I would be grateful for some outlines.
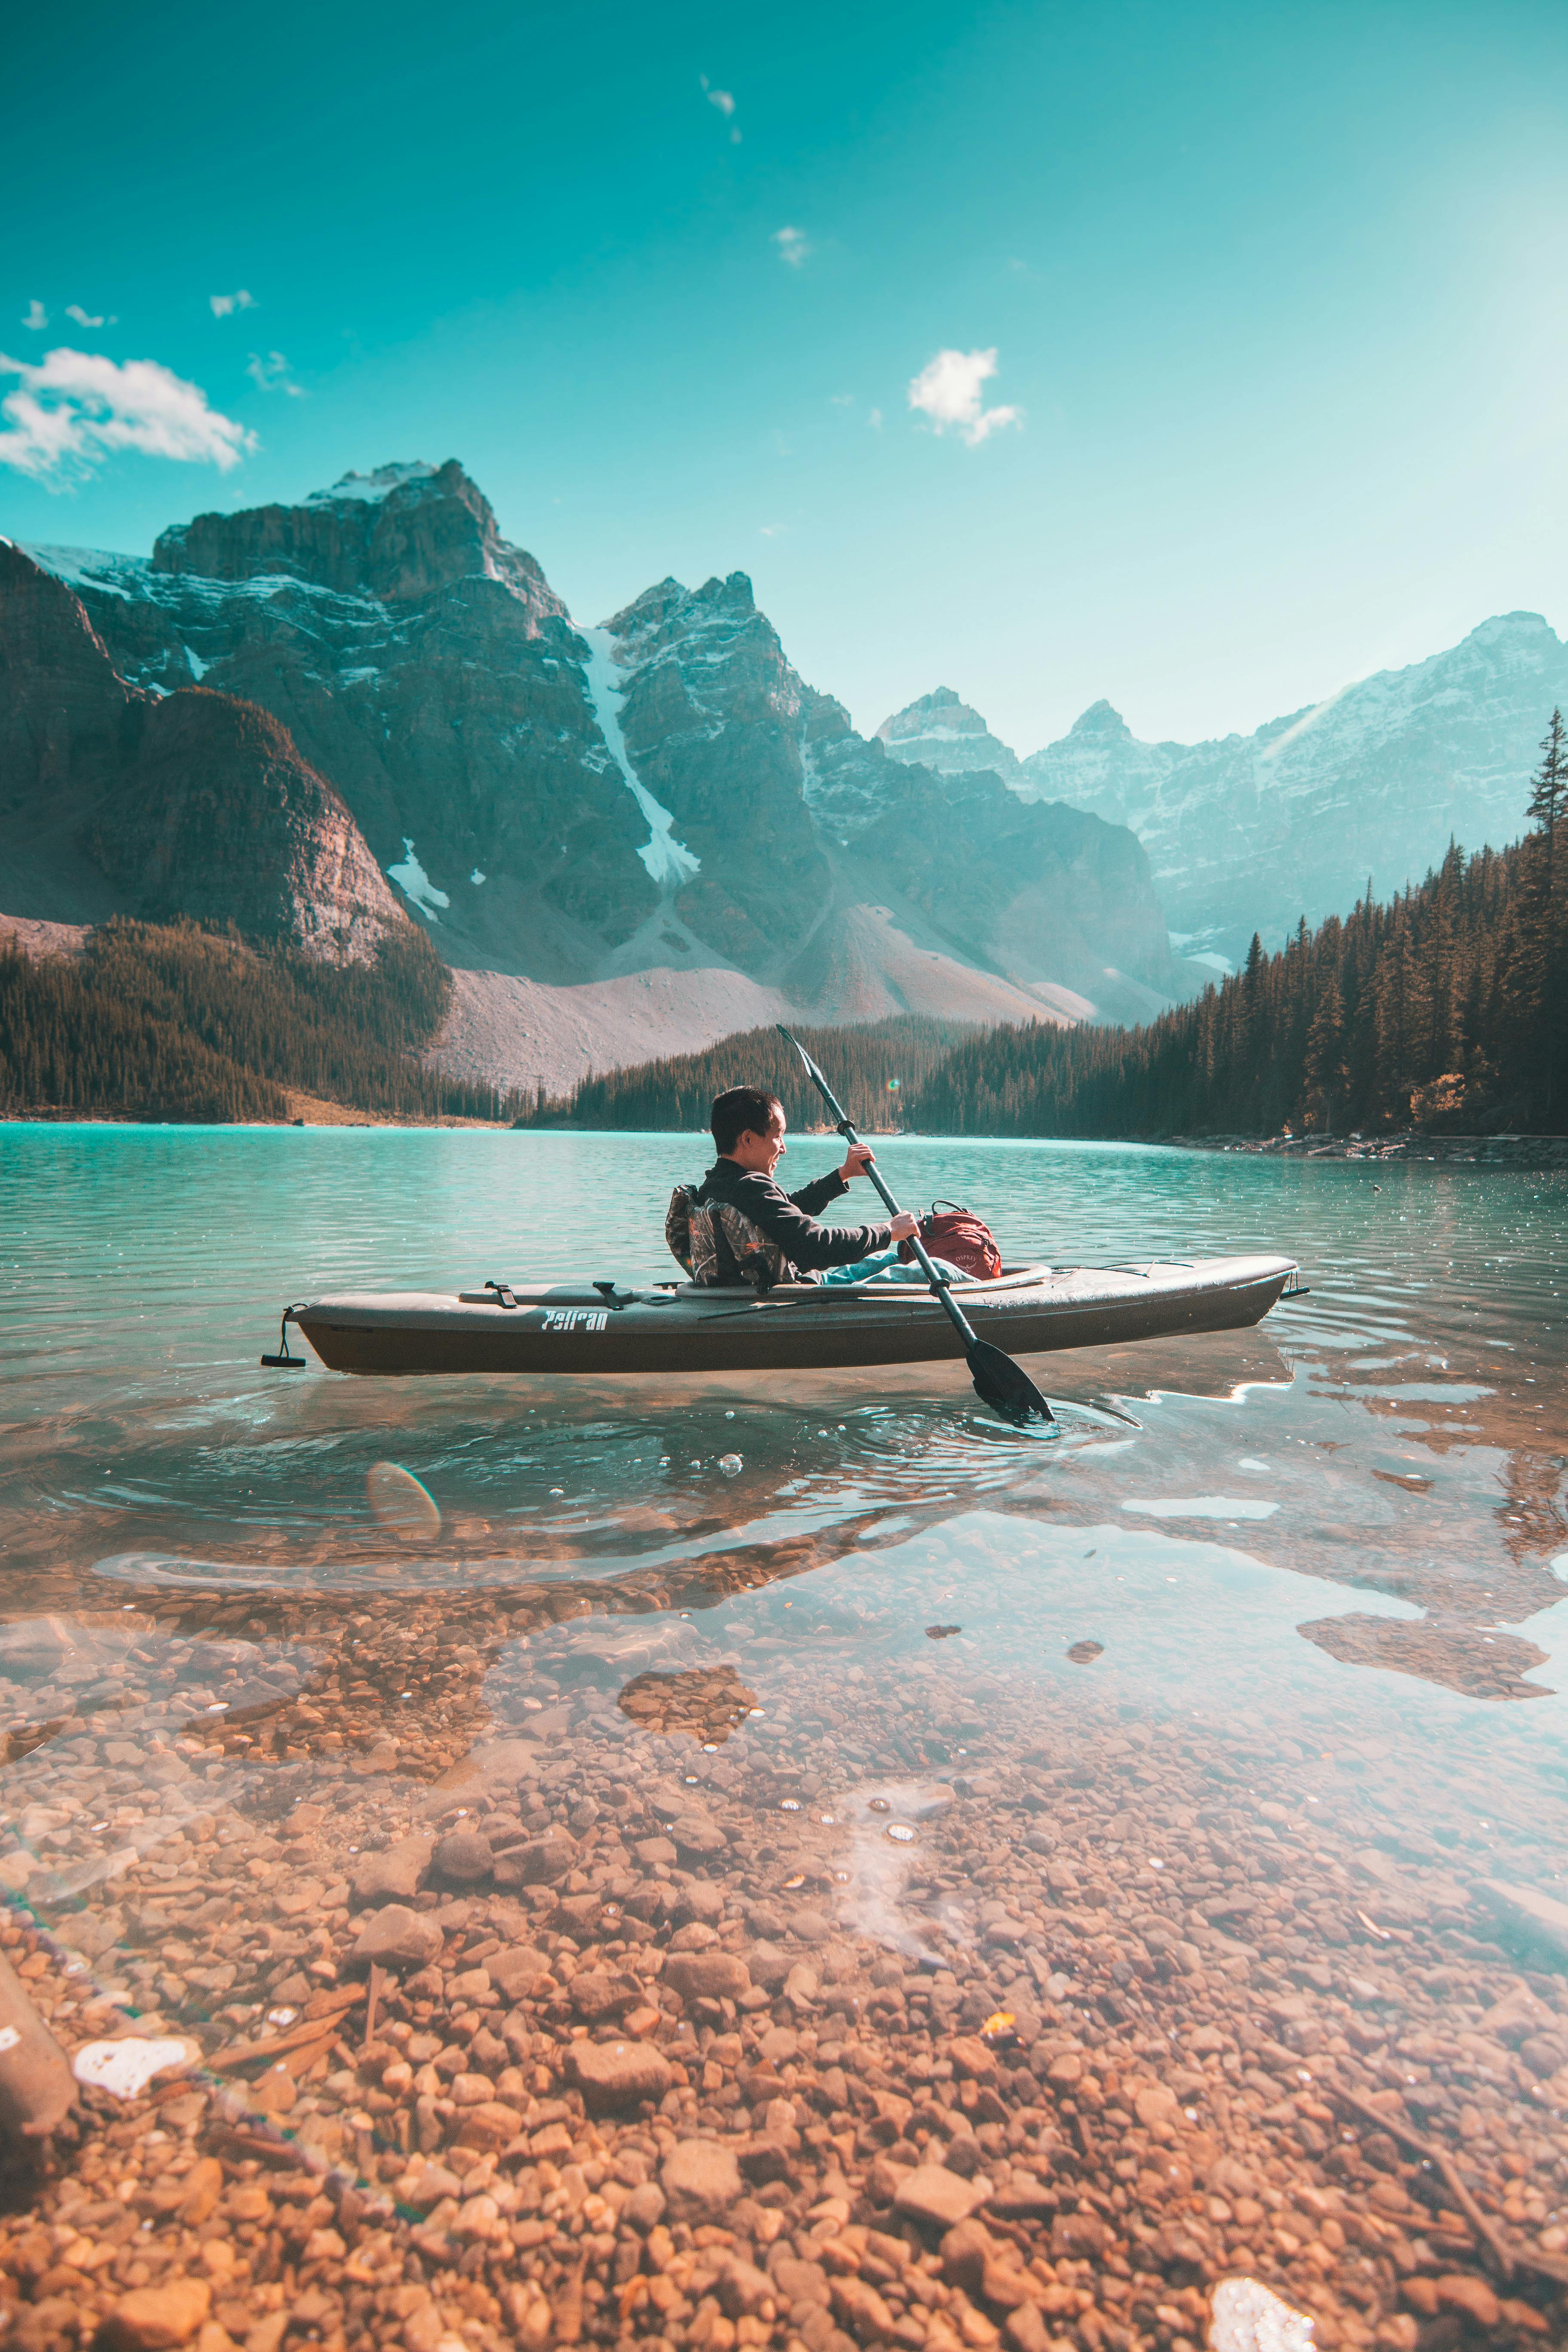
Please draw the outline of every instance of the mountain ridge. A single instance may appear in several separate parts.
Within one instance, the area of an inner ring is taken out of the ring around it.
[[[1276,947],[1303,916],[1310,925],[1350,909],[1368,887],[1386,897],[1439,865],[1451,835],[1472,847],[1518,837],[1524,782],[1553,705],[1568,701],[1568,649],[1540,614],[1514,612],[1484,619],[1457,645],[1398,670],[1378,672],[1255,730],[1194,744],[1138,740],[1109,701],[1092,703],[1064,737],[1021,760],[1009,751],[997,771],[1021,797],[1059,801],[1132,829],[1149,854],[1156,891],[1174,941],[1238,963],[1255,929]],[[879,730],[894,758],[917,742],[925,765],[967,769],[985,720],[947,688],[894,713]]]
[[[35,564],[75,601],[125,696],[143,706],[205,688],[270,714],[304,769],[341,798],[377,871],[390,875],[454,971],[453,1011],[435,1051],[497,1083],[562,1085],[625,1039],[638,1055],[724,1033],[738,1015],[866,1021],[909,1010],[988,1019],[1142,1017],[1181,988],[1142,851],[1125,830],[1071,811],[1026,807],[994,776],[977,772],[960,791],[855,734],[841,706],[801,680],[742,572],[690,589],[667,578],[596,627],[578,627],[532,558],[502,539],[488,502],[455,460],[351,475],[299,504],[202,515],[161,533],[151,559],[37,547]],[[102,856],[68,906],[39,884],[18,916],[91,920],[120,867]]]

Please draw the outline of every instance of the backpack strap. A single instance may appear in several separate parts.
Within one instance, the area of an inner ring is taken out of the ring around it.
[[[696,1187],[679,1185],[672,1191],[665,1222],[665,1238],[672,1255],[689,1278],[692,1276],[690,1226],[690,1213]]]

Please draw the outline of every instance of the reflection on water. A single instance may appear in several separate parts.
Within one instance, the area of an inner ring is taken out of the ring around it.
[[[473,2154],[441,2053],[462,2042],[502,2116],[513,2183],[477,2236],[430,2225],[427,2266],[534,2280],[559,2305],[565,2256],[518,2219],[583,2113],[566,2036],[642,2042],[658,2119],[735,2139],[757,2212],[733,2238],[763,2262],[786,2199],[844,2193],[885,2222],[899,2166],[932,2162],[991,2184],[990,2214],[1051,2255],[1043,2323],[1087,2345],[1183,2340],[1205,2281],[1251,2270],[1318,2313],[1320,2341],[1405,2347],[1482,2309],[1440,2284],[1481,2270],[1468,2223],[1404,2210],[1420,2166],[1332,2098],[1398,2095],[1394,2125],[1471,2151],[1475,2185],[1531,2255],[1511,2284],[1543,2312],[1567,2249],[1552,2167],[1568,2161],[1568,1893],[1564,1860],[1563,1178],[1444,1168],[1362,1169],[1105,1149],[890,1144],[900,1195],[971,1199],[1015,1253],[1066,1260],[1288,1248],[1312,1289],[1255,1332],[1044,1360],[1056,1429],[1019,1433],[989,1421],[953,1367],[773,1380],[361,1382],[258,1369],[279,1303],[318,1287],[659,1273],[659,1203],[701,1152],[672,1139],[11,1129],[0,1131],[3,1349],[0,1883],[85,1966],[54,2011],[68,2042],[134,2009],[208,2053],[347,1991],[368,1905],[405,1903],[413,1943],[385,1961],[386,2053],[367,2074],[312,2038],[229,2071],[226,2129],[276,2128],[409,2207],[414,2161]],[[945,2347],[915,2275],[879,2252],[888,2329],[834,2306],[852,2337]],[[638,2295],[613,2229],[576,2281],[629,2294],[625,2326],[649,2336],[675,2306]],[[393,1465],[436,1507],[389,1530],[366,1495]],[[1002,2009],[1016,2021],[1010,2062],[948,2056]],[[1363,2164],[1386,2180],[1386,2238],[1349,2220]],[[231,2333],[273,2305],[262,2257],[232,2292]],[[984,2347],[1009,2307],[949,2280]],[[594,1202],[593,1264],[574,1258],[562,1202]],[[496,1988],[515,1947],[551,1990],[518,1995]],[[659,1995],[658,1953],[714,1990]],[[1090,2243],[1092,2215],[1128,2232],[1128,2262]],[[570,1986],[611,1971],[602,2014]],[[796,1181],[827,1155],[803,1139]]]

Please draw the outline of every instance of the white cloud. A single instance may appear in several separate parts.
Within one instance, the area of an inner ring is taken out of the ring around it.
[[[731,122],[730,138],[731,143],[742,143],[742,133],[732,121],[736,110],[736,101],[733,94],[727,90],[714,87],[705,74],[700,77],[700,87],[710,104]]]
[[[89,315],[82,306],[74,303],[67,306],[66,315],[75,322],[82,327],[94,330],[119,323],[115,316]]]
[[[883,415],[880,408],[873,407],[869,413],[868,422],[871,428],[879,431],[883,428]]]
[[[1024,411],[1016,406],[982,407],[982,385],[997,373],[997,354],[995,347],[966,352],[943,348],[910,383],[907,395],[910,408],[925,414],[938,434],[955,428],[968,446],[976,447],[996,430],[1021,424]]]
[[[32,331],[44,331],[48,326],[48,317],[42,303],[35,297],[30,302],[29,310],[20,322],[24,327]]]
[[[211,311],[216,318],[223,318],[238,311],[247,310],[256,307],[255,298],[246,289],[241,289],[231,294],[216,294],[209,297]]]
[[[266,392],[281,391],[292,397],[305,397],[303,388],[292,380],[288,361],[285,355],[275,350],[266,354],[251,352],[246,371],[260,390]]]
[[[107,454],[128,449],[187,462],[210,463],[226,472],[258,445],[253,433],[209,407],[205,391],[149,359],[118,363],[104,357],[62,347],[47,353],[37,366],[0,355],[0,375],[19,378],[18,387],[0,402],[0,461],[39,479],[62,471],[78,476],[89,472]]]
[[[853,407],[855,404],[855,394],[845,394],[829,395],[829,404],[845,409]]]
[[[781,259],[791,268],[800,268],[813,249],[804,231],[797,227],[786,225],[772,234],[772,240],[776,246]]]

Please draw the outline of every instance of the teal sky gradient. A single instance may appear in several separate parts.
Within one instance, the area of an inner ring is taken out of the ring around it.
[[[17,538],[144,551],[163,524],[208,508],[287,499],[392,458],[460,459],[584,623],[601,620],[657,579],[744,570],[805,676],[846,700],[862,729],[937,683],[952,685],[1026,753],[1104,694],[1143,736],[1220,734],[1314,700],[1373,668],[1424,657],[1497,610],[1535,608],[1563,628],[1568,351],[1568,12],[1559,5],[954,6],[551,7],[274,5],[263,14],[172,6],[135,17],[89,3],[72,16],[15,21],[7,40],[9,216],[0,268],[0,352],[33,366],[56,346],[160,362],[259,442],[229,471],[124,450],[54,478],[0,465],[0,530]],[[1024,411],[974,446],[910,409],[907,388],[938,352],[996,350],[984,402]],[[256,307],[215,318],[209,298],[245,288]]]

